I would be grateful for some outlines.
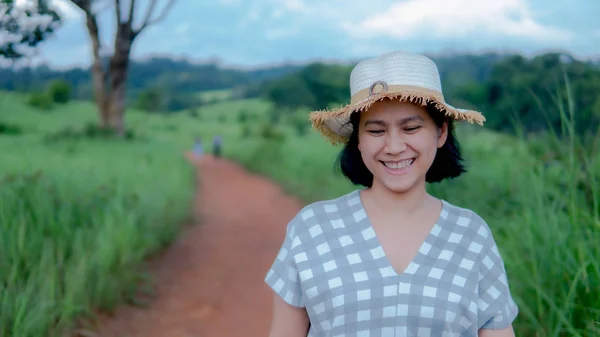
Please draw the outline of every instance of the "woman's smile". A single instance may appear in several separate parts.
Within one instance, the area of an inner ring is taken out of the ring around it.
[[[409,159],[397,161],[380,161],[385,168],[386,171],[390,174],[396,175],[401,174],[408,172],[415,160],[415,158],[411,158]]]

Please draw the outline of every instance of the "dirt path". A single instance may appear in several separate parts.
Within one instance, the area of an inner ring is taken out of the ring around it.
[[[264,337],[268,335],[271,313],[271,291],[263,282],[265,274],[276,255],[283,238],[286,224],[302,206],[297,200],[285,195],[278,186],[262,178],[250,174],[231,162],[208,158],[197,165],[201,179],[198,188],[195,211],[200,220],[199,226],[193,226],[158,260],[153,268],[157,295],[147,308],[125,307],[119,309],[113,317],[102,323],[95,336],[110,337],[225,337],[231,336]]]

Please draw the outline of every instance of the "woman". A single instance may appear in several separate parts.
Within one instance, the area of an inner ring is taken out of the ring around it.
[[[283,244],[265,280],[275,293],[271,337],[288,336],[485,336],[492,337],[515,336],[511,325],[519,312],[509,290],[504,264],[488,225],[476,213],[428,195],[425,182],[438,182],[465,173],[453,126],[454,121],[465,121],[483,124],[485,118],[478,112],[453,108],[444,101],[437,67],[428,57],[411,53],[393,52],[357,63],[350,76],[351,104],[337,110],[312,112],[310,118],[312,123],[332,144],[345,144],[339,158],[340,168],[348,179],[362,188],[335,199],[316,202],[304,207],[288,224]]]

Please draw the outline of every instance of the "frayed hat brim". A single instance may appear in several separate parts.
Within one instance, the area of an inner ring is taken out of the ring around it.
[[[309,114],[309,119],[314,129],[318,130],[326,139],[334,145],[345,143],[347,142],[352,132],[352,127],[349,122],[352,113],[364,111],[371,107],[376,102],[388,99],[410,102],[426,106],[432,104],[439,111],[443,113],[447,116],[457,121],[465,121],[469,123],[476,123],[482,126],[486,119],[480,112],[472,110],[460,109],[454,107],[446,103],[434,95],[430,95],[418,90],[406,90],[401,92],[387,92],[376,95],[354,104],[349,104],[343,107],[336,109],[327,109],[314,111]]]

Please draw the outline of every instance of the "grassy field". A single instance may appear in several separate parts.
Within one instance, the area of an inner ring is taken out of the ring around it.
[[[355,188],[334,171],[333,164],[339,149],[327,144],[313,131],[300,128],[297,115],[276,127],[268,126],[270,105],[259,100],[221,102],[194,110],[163,116],[134,111],[128,112],[127,123],[136,137],[128,142],[82,138],[74,139],[78,129],[95,120],[92,106],[86,103],[72,103],[49,112],[32,110],[24,104],[25,96],[2,95],[0,121],[6,126],[0,140],[3,151],[0,172],[2,183],[0,270],[10,270],[0,276],[4,288],[0,289],[0,335],[39,336],[58,336],[59,328],[68,327],[76,315],[89,314],[93,307],[109,308],[132,292],[132,286],[143,274],[136,268],[145,255],[167,243],[176,233],[187,209],[192,187],[192,174],[180,155],[192,146],[194,137],[201,136],[207,144],[215,134],[224,136],[224,155],[243,164],[252,171],[269,176],[306,202],[337,196]],[[458,205],[475,210],[489,222],[505,260],[512,290],[522,311],[515,324],[518,336],[598,336],[600,326],[600,161],[597,149],[583,149],[570,141],[541,138],[516,139],[480,128],[460,127],[459,136],[469,167],[469,173],[455,181],[429,186],[432,193]],[[547,153],[554,153],[555,161],[544,159]]]
[[[4,131],[0,135],[0,201],[0,317],[0,336],[61,336],[80,317],[89,317],[95,309],[108,310],[124,300],[134,301],[135,286],[146,279],[142,262],[149,255],[163,247],[173,239],[187,219],[193,190],[193,172],[182,156],[183,147],[152,136],[153,130],[164,123],[132,113],[131,122],[139,121],[140,140],[123,141],[87,138],[79,129],[95,119],[92,106],[84,103],[74,103],[52,111],[39,111],[26,107],[23,96],[0,94],[0,120]]]

